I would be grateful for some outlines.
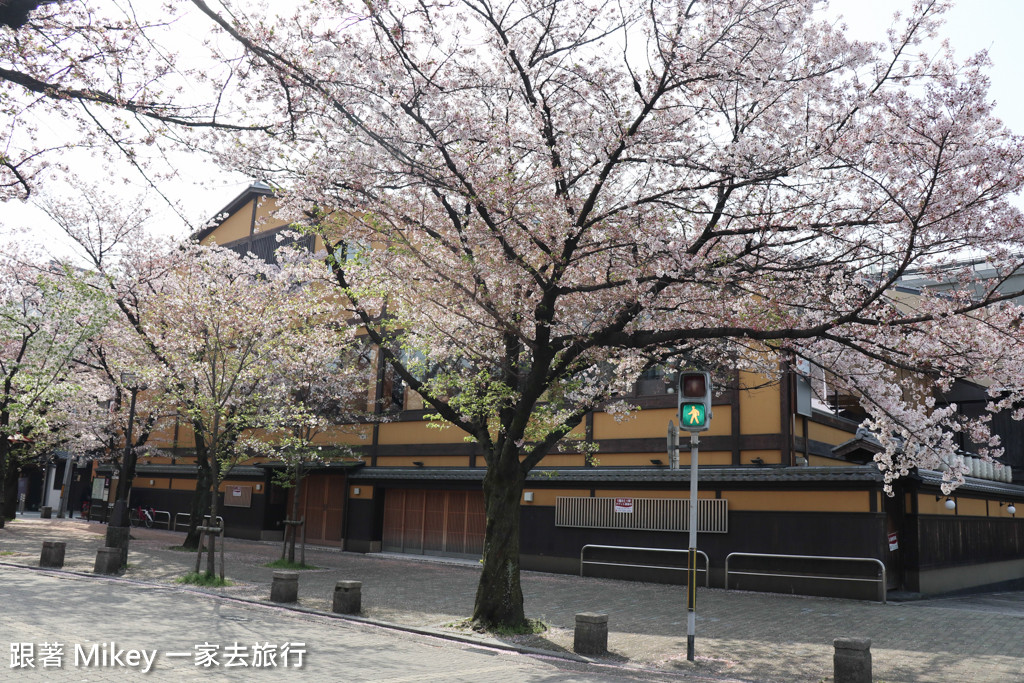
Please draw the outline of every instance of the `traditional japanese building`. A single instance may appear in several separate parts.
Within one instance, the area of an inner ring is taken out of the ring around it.
[[[858,431],[858,407],[822,386],[812,401],[809,383],[827,381],[783,367],[779,383],[741,373],[718,383],[714,396],[714,418],[699,440],[699,549],[707,555],[710,585],[875,598],[888,590],[937,593],[1024,579],[1024,522],[1015,512],[1024,501],[1024,448],[1019,438],[1009,439],[1005,468],[978,461],[967,481],[948,499],[940,493],[941,472],[917,471],[896,483],[893,497],[883,491],[883,477],[871,459],[881,446],[868,434]],[[572,452],[548,455],[529,477],[521,505],[522,566],[528,569],[683,582],[685,557],[676,551],[686,548],[690,449],[685,435],[676,470],[667,452],[666,432],[678,409],[671,378],[652,370],[624,398],[641,409],[625,422],[599,410],[589,415],[574,435],[597,448],[596,459]],[[483,541],[483,455],[457,428],[427,428],[422,401],[377,360],[377,380],[367,391],[368,403],[390,419],[352,426],[324,439],[323,448],[346,445],[360,456],[315,469],[305,483],[301,502],[308,542],[359,552],[392,552],[479,557]],[[229,536],[265,539],[281,538],[289,492],[273,484],[273,463],[254,463],[233,469],[222,487],[223,513]],[[132,501],[176,514],[186,511],[195,483],[191,436],[183,421],[165,423],[154,437],[167,456],[139,464]],[[283,225],[270,216],[274,203],[271,188],[257,182],[222,210],[223,218],[194,238],[271,259]],[[960,382],[950,398],[971,407],[984,400],[981,388]]]

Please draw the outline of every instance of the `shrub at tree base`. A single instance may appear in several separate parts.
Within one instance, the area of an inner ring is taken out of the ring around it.
[[[208,587],[224,587],[233,585],[233,582],[221,578],[215,574],[204,572],[191,572],[176,579],[176,583]]]

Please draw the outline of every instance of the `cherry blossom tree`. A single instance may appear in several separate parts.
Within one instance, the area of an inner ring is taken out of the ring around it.
[[[155,365],[163,368],[158,350],[140,327],[140,316],[174,264],[175,245],[146,236],[150,212],[144,195],[130,202],[102,188],[79,179],[65,196],[47,187],[35,204],[70,241],[76,253],[75,264],[85,264],[84,280],[98,295],[106,297],[115,313],[106,322],[101,334],[95,335],[75,362],[76,378],[94,390],[69,396],[63,412],[67,419],[64,429],[71,450],[92,455],[103,454],[119,470],[115,500],[122,505],[123,518],[112,520],[128,526],[126,505],[134,478],[137,456],[144,449],[159,420],[176,414],[160,384],[140,393],[142,371]],[[108,545],[127,543],[128,533],[109,532]],[[205,506],[205,484],[197,496]]]
[[[822,20],[815,0],[584,2],[580,0],[473,0],[408,3],[307,2],[291,18],[268,17],[228,2],[192,1],[232,39],[223,56],[247,67],[248,97],[288,114],[269,136],[238,137],[224,148],[224,163],[272,178],[288,189],[283,216],[320,225],[336,282],[396,373],[442,418],[480,442],[485,458],[486,539],[474,617],[484,624],[522,624],[524,616],[518,570],[519,502],[525,477],[583,418],[646,368],[670,358],[702,367],[724,362],[776,377],[780,359],[805,358],[825,368],[860,400],[885,448],[877,460],[888,479],[951,458],[954,431],[970,428],[974,440],[995,445],[984,423],[967,424],[934,397],[955,378],[975,378],[989,385],[993,410],[1019,406],[1023,386],[1019,312],[996,288],[968,297],[965,271],[953,294],[906,297],[896,287],[907,270],[935,271],[966,255],[984,260],[1004,278],[1021,266],[1022,217],[1010,200],[1021,186],[1024,145],[991,114],[983,52],[959,64],[948,48],[922,49],[940,27],[945,2],[921,0],[877,42],[853,42],[840,27]]]
[[[105,298],[98,295],[74,274],[54,264],[42,265],[11,249],[0,257],[0,484],[0,528],[7,518],[14,518],[19,463],[47,452],[60,443],[61,405],[71,396],[83,393],[71,373],[74,361],[104,324],[109,315]]]
[[[150,377],[150,383],[162,382],[166,392],[173,397],[193,427],[197,451],[206,450],[211,469],[208,517],[215,521],[219,513],[217,490],[233,467],[264,451],[274,429],[295,416],[292,399],[297,388],[285,370],[301,368],[305,377],[344,372],[332,361],[339,361],[346,340],[355,334],[353,328],[335,323],[335,291],[324,286],[325,269],[321,265],[296,255],[277,264],[268,264],[259,259],[219,248],[190,247],[166,280],[163,290],[151,300],[147,313],[140,321],[147,337],[153,340],[171,373],[159,372]],[[215,543],[211,537],[208,547],[207,575],[213,575]]]
[[[0,201],[27,198],[56,179],[76,177],[83,164],[99,164],[103,160],[116,160],[121,178],[144,182],[156,196],[170,203],[183,218],[187,213],[166,190],[165,181],[178,175],[179,150],[200,151],[206,131],[215,128],[265,129],[261,113],[250,118],[250,108],[230,106],[243,99],[231,97],[240,76],[230,64],[219,65],[207,58],[201,31],[188,25],[187,4],[97,0],[9,0],[0,3],[0,150]]]
[[[307,252],[281,249],[273,265],[223,248],[176,243],[148,238],[145,229],[150,216],[144,196],[131,203],[97,186],[82,181],[69,199],[46,194],[38,205],[78,248],[80,258],[89,265],[90,283],[107,297],[118,314],[80,363],[105,380],[113,399],[114,413],[98,417],[93,430],[109,440],[112,454],[127,438],[124,372],[131,372],[145,384],[141,428],[132,433],[132,449],[141,447],[162,415],[178,414],[191,427],[195,438],[197,477],[185,547],[199,547],[202,518],[217,519],[217,489],[234,465],[260,455],[281,459],[294,470],[295,453],[309,454],[313,440],[331,425],[351,421],[365,410],[366,367],[360,363],[354,328],[336,320],[337,289],[325,280],[328,271]],[[359,391],[363,398],[361,411],[357,406]],[[208,572],[213,573],[211,546]],[[129,487],[133,472],[124,477]]]
[[[375,365],[370,361],[367,346],[351,334],[353,330],[324,325],[293,341],[301,345],[293,347],[289,364],[276,366],[282,380],[290,389],[288,400],[281,408],[271,437],[257,443],[257,452],[284,465],[274,475],[275,484],[292,491],[292,503],[282,548],[282,559],[295,564],[296,540],[305,524],[299,513],[303,481],[311,468],[345,460],[358,460],[359,456],[354,449],[334,443],[341,432],[355,432],[361,434],[360,427],[376,417],[368,408],[367,393],[375,374]],[[300,563],[305,564],[304,540]]]

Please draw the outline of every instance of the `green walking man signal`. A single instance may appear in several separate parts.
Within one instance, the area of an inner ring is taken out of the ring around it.
[[[711,383],[710,373],[706,372],[684,371],[679,374],[678,401],[678,412],[680,429],[692,432],[706,431],[712,418],[711,392],[712,388]]]

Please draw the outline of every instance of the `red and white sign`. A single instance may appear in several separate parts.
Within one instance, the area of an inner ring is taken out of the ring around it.
[[[232,494],[232,496],[237,497],[241,497],[242,495],[242,490],[240,486],[235,486],[237,487],[233,487]]]
[[[615,498],[614,511],[617,513],[633,513],[633,498]]]
[[[888,532],[888,538],[889,550],[894,551],[898,550],[898,537],[897,532]]]

